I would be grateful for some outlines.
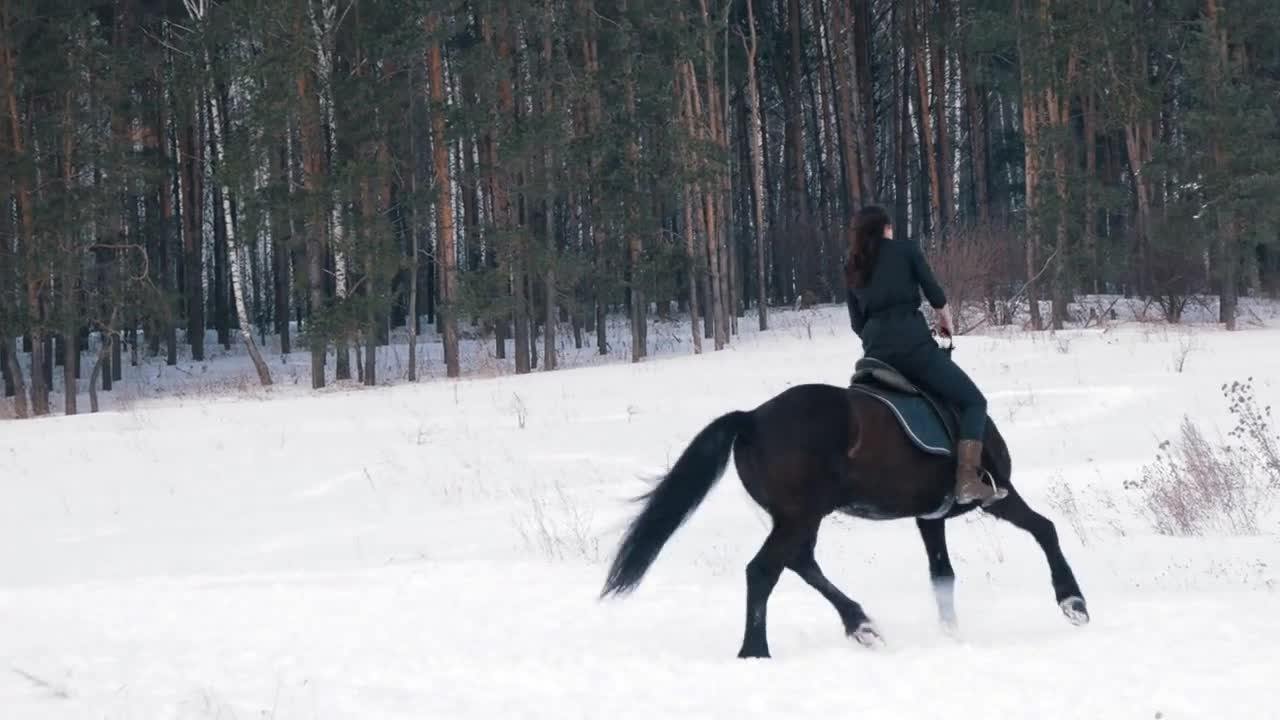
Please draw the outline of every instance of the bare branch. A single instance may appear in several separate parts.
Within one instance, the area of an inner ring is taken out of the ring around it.
[[[1059,252],[1055,248],[1055,251],[1049,255],[1041,269],[1030,279],[1023,284],[1006,302],[1008,306],[1012,306],[1018,303],[1032,284],[1038,280],[1046,272]],[[967,334],[977,329],[986,323],[989,318],[985,317],[972,327],[958,333],[962,335]]]

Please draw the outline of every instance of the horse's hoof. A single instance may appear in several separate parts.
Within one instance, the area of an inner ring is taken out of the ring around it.
[[[1089,624],[1090,618],[1084,599],[1076,596],[1072,596],[1062,600],[1059,604],[1063,613],[1072,624],[1078,626]]]
[[[880,632],[870,621],[861,624],[848,635],[861,645],[868,648],[873,648],[884,645],[884,639]]]
[[[744,647],[739,651],[738,656],[739,659],[768,659],[771,657],[767,648],[761,649],[749,649]]]

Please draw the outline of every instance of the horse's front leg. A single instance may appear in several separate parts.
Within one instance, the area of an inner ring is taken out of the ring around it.
[[[1061,550],[1057,532],[1052,522],[1029,507],[1017,491],[1011,487],[1008,497],[984,509],[987,513],[1006,521],[1030,533],[1045,553],[1050,568],[1053,587],[1060,608],[1069,621],[1076,625],[1086,625],[1090,619],[1085,600],[1072,571]]]
[[[931,580],[940,620],[945,630],[951,635],[957,631],[957,621],[954,603],[954,589],[955,577],[947,549],[944,519],[926,519],[920,518],[916,522],[924,543],[928,559]]]

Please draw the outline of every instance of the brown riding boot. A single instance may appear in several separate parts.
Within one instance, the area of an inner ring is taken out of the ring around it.
[[[961,440],[957,448],[957,469],[955,493],[957,504],[966,504],[980,499],[984,507],[1004,498],[1009,493],[1004,489],[996,489],[982,480],[981,473],[982,442],[973,440]]]

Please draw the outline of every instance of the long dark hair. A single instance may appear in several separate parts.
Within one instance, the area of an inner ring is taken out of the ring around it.
[[[881,243],[884,239],[885,228],[892,223],[883,206],[869,205],[859,210],[853,218],[852,226],[848,232],[850,237],[847,258],[845,264],[845,277],[847,286],[851,288],[863,288],[868,284],[877,262]]]

